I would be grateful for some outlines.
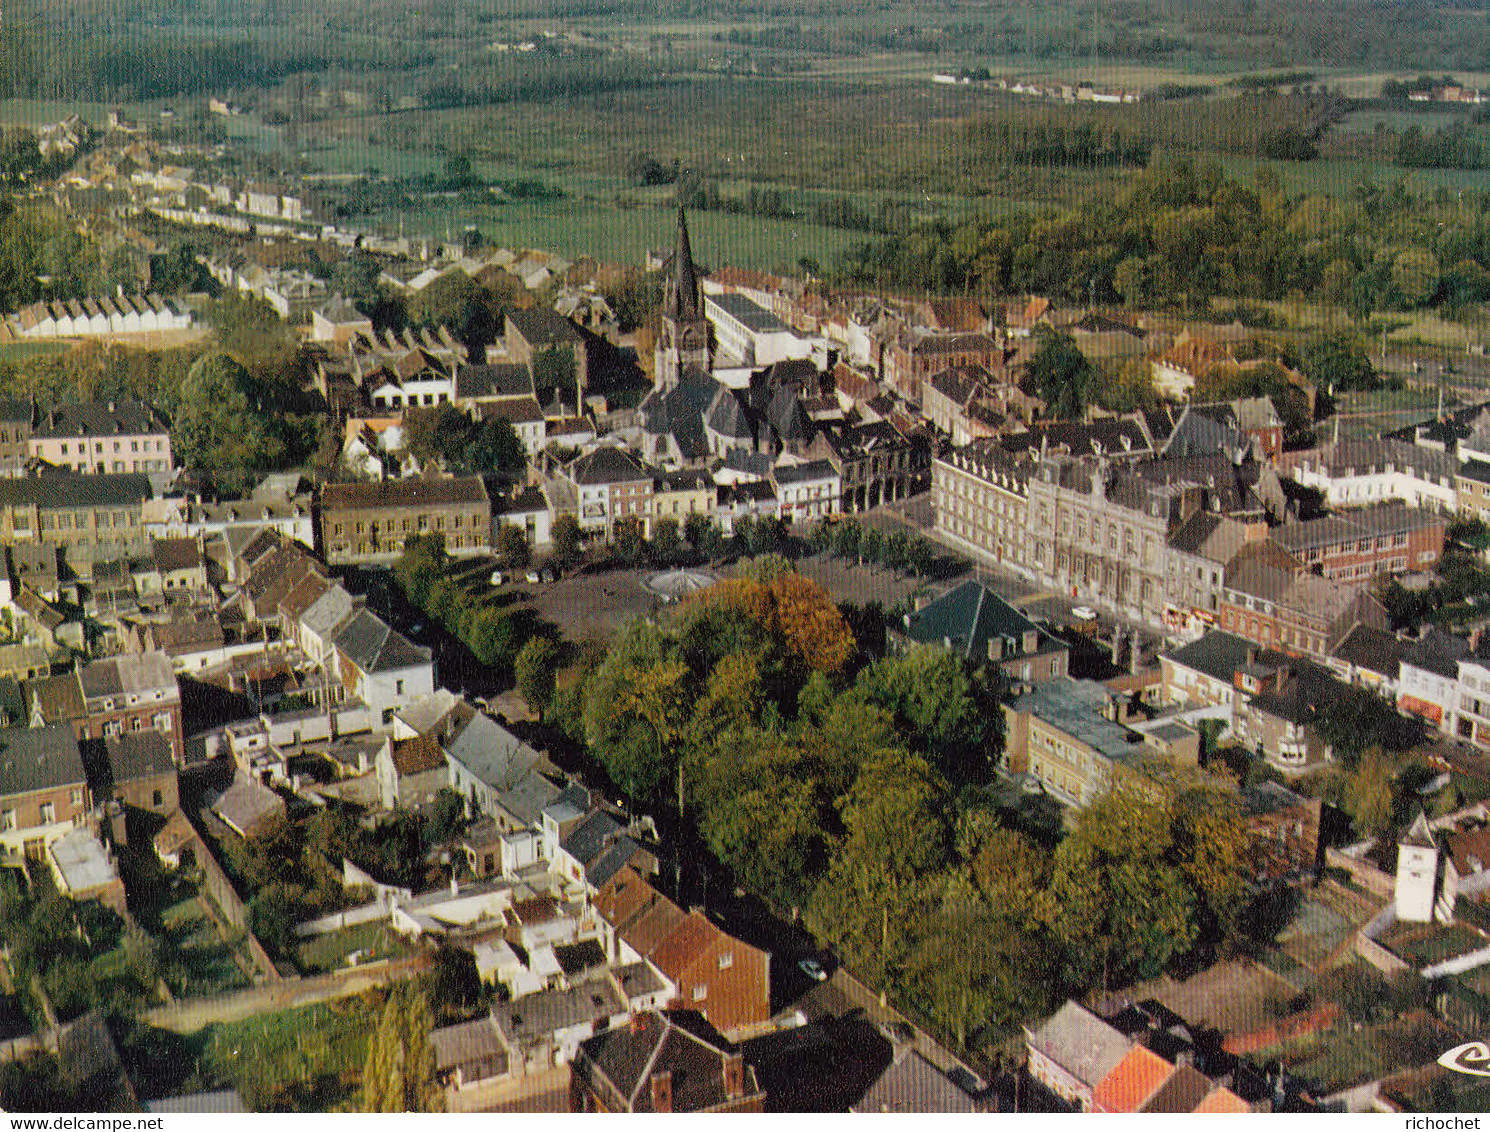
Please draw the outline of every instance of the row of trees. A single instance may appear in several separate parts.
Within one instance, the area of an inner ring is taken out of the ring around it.
[[[911,536],[905,528],[897,527],[888,532],[877,526],[863,525],[853,519],[844,519],[834,523],[819,523],[809,532],[808,545],[814,553],[831,553],[837,557],[854,560],[860,564],[871,563],[924,576],[930,572],[935,562],[935,552],[932,544],[922,535]]]
[[[1151,164],[1117,200],[1096,199],[1064,215],[1018,211],[994,221],[930,222],[850,250],[839,264],[841,274],[853,283],[945,293],[972,290],[997,294],[1038,293],[1079,301],[1205,308],[1214,297],[1279,300],[1292,294],[1323,295],[1362,319],[1375,309],[1461,304],[1490,298],[1490,229],[1480,218],[1490,201],[1484,193],[1432,202],[1411,196],[1400,184],[1385,189],[1363,182],[1350,197],[1287,196],[1272,170],[1259,170],[1250,186],[1225,174],[1219,165],[1180,158]]]
[[[484,577],[473,586],[463,584],[452,575],[453,563],[446,550],[443,535],[433,533],[406,539],[402,554],[393,567],[393,577],[408,600],[438,622],[467,648],[479,663],[502,673],[511,673],[519,653],[532,637],[550,634],[553,630],[529,609],[510,609],[492,605],[484,591]]]
[[[803,913],[810,928],[861,974],[904,997],[965,1045],[980,1028],[1036,1016],[1067,992],[1143,977],[1217,945],[1238,927],[1246,840],[1234,798],[1222,785],[1205,779],[1124,787],[1084,813],[1054,852],[1006,826],[983,792],[1004,743],[996,677],[947,650],[921,648],[861,666],[853,632],[824,590],[776,558],[689,601],[663,624],[635,623],[561,683],[554,720],[588,748],[619,787],[661,815],[677,814],[746,888]]]

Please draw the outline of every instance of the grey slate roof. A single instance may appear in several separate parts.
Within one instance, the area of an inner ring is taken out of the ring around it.
[[[898,1048],[891,1064],[857,1103],[850,1110],[856,1113],[969,1113],[980,1111],[975,1100],[908,1044]]]
[[[576,458],[569,468],[571,476],[576,484],[595,485],[651,479],[651,475],[631,454],[620,448],[606,446]]]
[[[727,1100],[723,1080],[723,1059],[733,1048],[691,1029],[702,1024],[684,1016],[649,1012],[638,1015],[630,1025],[603,1032],[581,1044],[581,1055],[572,1065],[572,1072],[605,1096],[613,1111],[654,1112],[649,1082],[660,1071],[672,1073],[672,1111],[695,1112],[723,1105]],[[744,1065],[744,1094],[751,1097],[760,1093],[754,1066]]]
[[[1457,662],[1471,657],[1473,651],[1468,641],[1450,634],[1436,626],[1430,626],[1418,640],[1410,644],[1402,658],[1402,662],[1444,677],[1453,678],[1457,676]]]
[[[552,309],[534,308],[529,310],[508,312],[507,318],[510,325],[530,346],[540,348],[578,344],[581,340],[579,333],[572,322]]]
[[[709,301],[743,324],[747,329],[755,333],[771,333],[782,332],[788,329],[774,313],[763,308],[746,296],[738,293],[727,292],[709,296]]]
[[[532,372],[526,365],[514,363],[495,363],[491,364],[463,364],[458,367],[455,374],[455,395],[458,400],[533,397],[535,392]]]
[[[175,770],[170,743],[164,735],[154,730],[144,730],[107,737],[103,743],[113,786],[144,778],[151,778],[170,773]]]
[[[34,506],[44,509],[95,507],[124,507],[137,506],[153,497],[149,476],[134,473],[82,475],[62,470],[20,478],[0,478],[0,506]]]
[[[0,797],[65,786],[86,784],[86,773],[76,737],[71,727],[64,724],[55,724],[42,728],[11,727],[0,731]]]
[[[370,610],[361,609],[339,630],[334,641],[336,648],[349,660],[367,673],[412,667],[429,663],[432,655],[429,649],[414,645]]]
[[[489,717],[462,703],[451,715],[456,718],[457,731],[441,741],[448,757],[456,761],[477,779],[493,789],[507,791],[518,785],[532,770],[541,757],[540,753]],[[459,722],[459,716],[466,716],[464,722]]]
[[[1410,646],[1390,632],[1367,625],[1355,625],[1332,651],[1334,656],[1359,668],[1374,672],[1394,680],[1398,677],[1400,662]]]
[[[1021,651],[1023,634],[1032,630],[1040,633],[1040,650],[1058,644],[1033,621],[978,581],[968,580],[907,617],[906,635],[918,643],[941,645],[950,637],[955,650],[970,659],[987,658],[989,640],[997,637],[1014,641],[1014,647],[1005,651],[1011,654]]]
[[[166,432],[168,427],[163,417],[149,405],[136,399],[111,402],[95,401],[57,404],[38,416],[33,435],[42,438],[63,438],[79,436],[121,435],[138,435]]]

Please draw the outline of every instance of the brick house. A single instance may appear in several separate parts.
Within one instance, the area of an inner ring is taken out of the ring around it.
[[[7,864],[23,858],[44,861],[48,845],[88,819],[92,805],[86,772],[73,729],[62,723],[36,728],[8,728],[0,731],[0,854]]]
[[[611,928],[610,950],[620,960],[631,950],[652,963],[677,987],[677,1007],[697,1011],[724,1033],[763,1022],[770,1018],[770,955],[727,934],[700,911],[686,912],[650,885],[634,867],[623,868],[599,890],[594,906]]]
[[[967,334],[936,334],[894,341],[887,346],[884,356],[884,376],[887,383],[908,400],[919,404],[922,399],[922,386],[933,374],[955,366],[976,366],[996,373],[1002,369],[1003,355],[1001,347],[991,335],[984,333]]]
[[[131,807],[167,817],[179,808],[179,785],[177,768],[168,739],[159,732],[151,730],[125,733],[108,737],[103,742],[107,779],[96,783],[94,793],[100,799],[111,798]]]
[[[647,1012],[634,1016],[628,1025],[604,1031],[582,1043],[570,1067],[570,1112],[665,1113],[764,1112],[766,1095],[759,1085],[755,1071],[731,1045],[685,1015]]]

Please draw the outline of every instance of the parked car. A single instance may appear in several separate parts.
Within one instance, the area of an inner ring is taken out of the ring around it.
[[[495,586],[500,586],[506,583],[507,577],[503,571],[499,570],[494,570],[489,577],[490,585]]]
[[[827,973],[819,961],[811,957],[800,959],[797,966],[807,976],[815,981],[824,981],[827,977]]]
[[[538,584],[541,580],[539,573],[534,570],[530,570],[525,575],[526,582],[530,584]]]

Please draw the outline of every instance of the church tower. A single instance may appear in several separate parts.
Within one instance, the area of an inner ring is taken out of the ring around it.
[[[676,246],[670,260],[662,312],[662,326],[655,353],[655,385],[664,391],[675,387],[684,370],[697,369],[707,373],[710,368],[709,327],[704,315],[704,304],[692,255],[684,211],[680,204],[678,211]]]

